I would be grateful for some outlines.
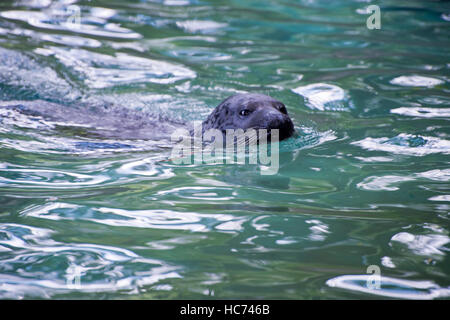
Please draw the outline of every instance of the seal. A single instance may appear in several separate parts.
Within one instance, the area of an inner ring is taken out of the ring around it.
[[[42,100],[32,101],[8,101],[0,102],[0,109],[14,111],[26,116],[28,121],[36,121],[40,129],[58,130],[62,133],[86,137],[109,138],[123,140],[167,140],[177,128],[186,127],[185,123],[154,114],[113,105],[101,105],[84,104],[67,106]],[[294,126],[283,103],[267,95],[251,93],[243,93],[231,96],[220,103],[203,122],[202,130],[217,129],[225,133],[227,129],[267,129],[268,138],[272,129],[279,129],[279,139],[283,140],[291,136],[294,132]],[[1,111],[0,117],[10,117],[14,119],[22,119],[16,115]]]
[[[243,93],[231,96],[220,103],[205,120],[202,128],[203,132],[209,129],[218,129],[224,133],[228,129],[267,129],[269,136],[272,129],[278,129],[280,141],[290,137],[294,132],[294,125],[288,114],[286,107],[283,103],[269,96],[263,94],[249,93]]]

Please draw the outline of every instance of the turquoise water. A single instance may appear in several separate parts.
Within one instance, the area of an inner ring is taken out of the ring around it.
[[[68,124],[55,124],[38,117],[0,110],[0,298],[187,299],[332,299],[413,298],[429,299],[450,297],[449,223],[450,85],[450,3],[443,1],[397,1],[228,0],[80,1],[25,0],[0,2],[0,101],[44,99],[64,107],[111,104],[133,110],[146,111],[184,121],[203,120],[220,101],[236,92],[260,92],[284,101],[300,135],[280,143],[280,169],[276,175],[262,176],[258,165],[176,165],[170,162],[171,146],[146,139],[105,139]],[[366,28],[368,4],[381,6],[381,30]],[[379,270],[380,278],[370,273]]]

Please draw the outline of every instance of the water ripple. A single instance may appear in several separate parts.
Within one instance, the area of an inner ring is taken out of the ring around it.
[[[124,298],[168,298],[195,299],[199,297],[272,299],[351,298],[392,298],[419,299],[450,298],[448,275],[450,199],[449,136],[447,125],[449,113],[449,3],[444,1],[414,2],[414,8],[394,0],[385,0],[382,32],[366,29],[367,1],[254,1],[150,0],[146,1],[13,0],[0,3],[0,117],[0,299],[39,298],[119,299]],[[258,165],[177,165],[171,161],[169,132],[190,121],[204,119],[219,102],[233,93],[261,92],[285,102],[296,127],[296,135],[280,143],[280,171],[271,177],[261,176]],[[381,289],[369,289],[367,282],[373,279],[362,270],[372,262],[382,267]]]
[[[205,33],[203,34],[217,33],[218,29],[222,29],[228,25],[225,23],[219,23],[214,21],[198,20],[188,20],[186,21],[180,21],[176,22],[176,25],[181,28],[188,32],[193,33]]]
[[[101,47],[102,43],[95,39],[84,38],[79,36],[59,35],[49,34],[45,34],[40,37],[42,40],[60,44],[77,47],[82,46],[96,48]],[[34,52],[41,54],[45,52],[44,56],[52,53],[52,51],[47,49],[37,48]],[[39,49],[44,50],[48,51],[39,51]]]
[[[450,108],[436,108],[416,107],[399,107],[401,108],[396,108],[391,110],[390,112],[393,113],[402,115],[409,116],[424,118],[450,118]]]
[[[364,149],[375,151],[382,151],[397,154],[401,154],[415,156],[421,156],[438,153],[450,154],[450,141],[434,137],[415,135],[404,133],[402,133],[392,138],[383,137],[381,138],[374,138],[368,137],[362,140],[350,143],[359,146]]]
[[[165,168],[158,166],[154,159],[147,158],[142,160],[137,160],[123,164],[120,168],[116,169],[116,172],[122,175],[128,176],[131,175],[135,175],[149,177],[155,176],[158,180],[163,179],[167,179],[173,177],[174,175],[171,168]]]
[[[142,37],[139,33],[134,32],[115,23],[108,22],[108,18],[115,14],[114,10],[103,8],[92,8],[89,14],[83,14],[83,19],[80,18],[80,23],[73,21],[74,12],[69,10],[71,7],[61,8],[54,6],[46,10],[40,11],[33,11],[13,10],[0,12],[0,16],[7,19],[23,21],[34,27],[41,29],[72,32],[95,36],[112,38],[127,39],[138,39]],[[72,7],[73,9],[79,10],[79,7]]]
[[[416,75],[412,75],[410,76],[401,76],[393,79],[389,82],[392,84],[403,86],[414,87],[432,87],[445,83],[442,80],[429,77],[427,77]]]
[[[389,245],[394,248],[398,248],[398,244],[404,245],[414,254],[422,256],[428,256],[437,259],[441,259],[446,255],[444,254],[450,250],[444,246],[450,242],[450,239],[446,230],[436,225],[426,223],[425,225],[413,226],[414,230],[409,232],[403,231],[395,234],[391,238]],[[412,232],[417,233],[421,234],[413,234]]]
[[[450,169],[437,169],[419,173],[415,173],[407,176],[393,175],[375,176],[371,176],[366,178],[361,182],[357,184],[357,187],[364,190],[375,191],[395,191],[399,189],[398,184],[405,182],[414,181],[418,179],[429,179],[427,180],[446,182],[450,181]]]
[[[448,297],[450,296],[450,288],[443,288],[431,281],[420,281],[406,280],[389,277],[384,276],[380,277],[380,288],[378,289],[368,287],[367,283],[373,279],[373,275],[344,275],[329,279],[326,283],[328,286],[338,288],[386,297],[406,299],[422,299],[420,300]]]
[[[169,278],[180,278],[176,268],[156,259],[144,258],[129,250],[110,246],[80,243],[60,243],[50,238],[54,231],[47,229],[15,224],[6,223],[0,225],[0,248],[2,248],[2,259],[0,263],[0,298],[18,299],[25,296],[48,297],[73,291],[82,292],[112,292],[120,290],[131,292],[144,286],[154,284],[161,280]],[[74,282],[74,277],[78,277],[78,281]]]
[[[149,82],[163,84],[170,84],[183,79],[191,79],[197,77],[195,72],[183,66],[174,64],[169,62],[134,56],[118,52],[113,56],[99,53],[95,53],[80,49],[63,49],[55,47],[48,48],[54,53],[55,57],[68,67],[72,68],[77,72],[84,75],[84,80],[87,85],[93,88],[103,88],[121,84],[126,84],[144,82]]]
[[[193,232],[207,232],[213,229],[221,231],[239,231],[243,219],[229,214],[201,214],[193,212],[180,212],[169,210],[130,210],[104,207],[92,208],[66,203],[51,202],[44,205],[34,206],[21,212],[22,216],[53,220],[75,220],[79,221],[84,220],[111,226],[174,230],[189,230]]]
[[[12,186],[33,187],[38,186],[44,188],[78,188],[81,186],[87,187],[102,184],[110,179],[108,176],[99,174],[95,175],[82,174],[73,172],[69,172],[57,170],[37,169],[13,168],[5,167],[0,168],[0,172],[4,172],[6,176],[0,176],[0,187],[5,185]]]
[[[353,106],[346,92],[342,88],[338,87],[339,86],[322,83],[309,84],[311,85],[301,86],[291,90],[305,98],[305,105],[312,109],[323,111],[349,111]]]
[[[310,219],[312,220],[306,220],[305,223],[313,225],[310,227],[311,233],[310,237],[308,238],[314,241],[321,241],[325,240],[326,236],[326,234],[330,233],[328,225],[325,224],[319,220],[315,219]]]
[[[439,249],[446,244],[450,242],[450,238],[444,235],[414,235],[410,233],[406,232],[400,232],[392,237],[390,241],[395,241],[404,244],[412,251],[416,254],[425,255],[430,255],[435,254],[444,255],[443,251]]]

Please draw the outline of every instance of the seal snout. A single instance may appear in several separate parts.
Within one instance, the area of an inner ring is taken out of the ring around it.
[[[277,110],[271,111],[266,115],[266,127],[269,132],[273,129],[279,129],[279,137],[280,141],[289,137],[294,133],[294,126],[291,120],[287,115],[282,113]]]

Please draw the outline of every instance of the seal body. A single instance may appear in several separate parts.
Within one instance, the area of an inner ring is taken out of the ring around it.
[[[178,128],[183,127],[186,123],[168,117],[139,110],[135,110],[119,106],[103,104],[73,104],[69,106],[42,100],[34,100],[32,101],[0,101],[0,123],[3,117],[10,117],[20,125],[20,121],[30,122],[36,122],[33,127],[37,127],[41,130],[57,131],[59,134],[66,135],[64,134],[101,139],[130,140],[145,140],[158,141],[170,139],[170,134]]]
[[[287,112],[285,105],[281,102],[267,95],[251,93],[235,94],[221,102],[212,112],[203,123],[203,131],[210,129],[218,129],[224,133],[228,129],[267,129],[269,136],[272,129],[279,129],[279,139],[282,140],[291,136],[294,132],[294,125]]]
[[[63,133],[85,137],[125,140],[150,140],[157,141],[170,139],[171,133],[181,127],[189,127],[185,123],[164,117],[160,115],[111,105],[74,105],[68,106],[41,100],[32,101],[0,101],[0,122],[2,117],[10,117],[14,119],[23,119],[18,114],[25,116],[28,121],[35,121],[40,129],[57,130]],[[202,130],[217,129],[225,133],[226,129],[266,129],[270,136],[270,129],[279,129],[279,139],[283,140],[291,136],[294,131],[294,126],[283,103],[263,94],[246,93],[231,96],[220,103],[204,121]]]

